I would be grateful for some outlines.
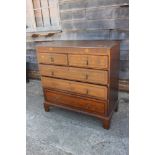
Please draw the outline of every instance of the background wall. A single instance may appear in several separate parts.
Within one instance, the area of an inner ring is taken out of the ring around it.
[[[35,38],[32,37],[32,33],[27,33],[27,49],[26,53],[27,61],[30,62],[29,69],[29,76],[35,78],[39,78],[38,66],[37,65],[35,46],[34,41],[58,40],[121,40],[120,53],[120,72],[119,76],[120,80],[120,89],[124,90],[128,90],[129,70],[129,31],[128,25],[129,11],[128,0],[59,0],[60,18],[61,24],[61,28],[62,32],[56,33],[50,37],[46,37],[42,36]],[[45,33],[49,33],[49,31]]]

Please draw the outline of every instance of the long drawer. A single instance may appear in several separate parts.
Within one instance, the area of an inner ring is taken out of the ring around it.
[[[45,89],[44,92],[46,101],[51,103],[54,104],[58,105],[65,106],[72,108],[74,108],[82,110],[91,112],[99,114],[102,114],[103,116],[105,109],[105,103],[103,101],[101,102],[84,98],[84,99],[80,97],[74,96],[76,95],[69,95],[61,92],[49,90]]]
[[[77,82],[65,80],[58,79],[45,77],[41,77],[42,81],[42,86],[45,88],[52,88],[66,91],[71,92],[77,93],[88,96],[93,97],[99,98],[105,100],[107,99],[107,87],[103,86],[96,85],[83,83],[79,82]]]
[[[107,84],[108,82],[108,71],[95,70],[89,69],[78,68],[68,67],[59,66],[45,65],[41,65],[39,66],[40,70],[40,74],[44,76],[56,77],[66,79],[80,81],[84,82],[88,82],[98,84]]]

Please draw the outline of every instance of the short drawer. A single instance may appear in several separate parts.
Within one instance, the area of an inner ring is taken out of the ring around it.
[[[83,67],[87,68],[102,69],[107,69],[108,67],[108,56],[104,56],[90,55],[83,55],[69,54],[68,57],[69,61],[69,65],[72,66]]]
[[[104,109],[105,107],[105,103],[103,102],[99,102],[98,100],[98,102],[94,100],[86,99],[88,98],[83,98],[73,95],[63,93],[58,91],[46,90],[44,91],[45,97],[45,99],[46,101],[54,104],[72,108],[74,108],[78,109],[92,112],[102,114],[104,114],[105,109]]]
[[[91,69],[74,68],[72,67],[57,66],[47,65],[41,65],[39,66],[41,75],[46,76],[55,77],[65,79],[80,81],[85,82],[99,84],[103,84],[103,85],[108,83],[108,71],[95,70]]]
[[[65,54],[61,54],[47,53],[38,53],[38,61],[39,63],[48,64],[52,64],[63,65],[67,65],[67,55]]]
[[[66,91],[80,94],[91,97],[99,98],[105,100],[107,99],[107,87],[105,86],[101,86],[97,85],[89,84],[78,82],[77,82],[66,80],[57,79],[55,78],[41,77],[42,81],[42,86],[45,88],[52,88]]]

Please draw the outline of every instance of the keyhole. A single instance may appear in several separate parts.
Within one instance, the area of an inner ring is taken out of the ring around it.
[[[54,62],[54,58],[52,56],[51,58],[51,62]]]
[[[86,65],[88,65],[88,60],[87,58]]]
[[[88,74],[86,74],[86,80],[88,80]]]
[[[89,92],[87,88],[86,90],[86,94],[90,93]]]

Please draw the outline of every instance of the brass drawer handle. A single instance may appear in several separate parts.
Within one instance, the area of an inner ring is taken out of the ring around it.
[[[50,58],[51,62],[54,62],[54,58],[52,57]]]
[[[52,70],[51,75],[54,76],[54,72]]]
[[[86,89],[86,93],[88,96],[89,91],[90,90]]]

